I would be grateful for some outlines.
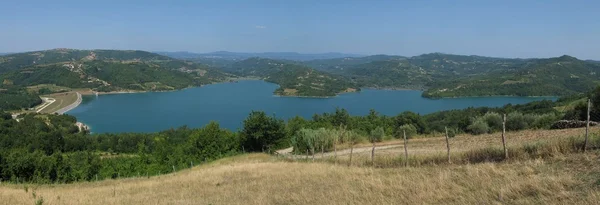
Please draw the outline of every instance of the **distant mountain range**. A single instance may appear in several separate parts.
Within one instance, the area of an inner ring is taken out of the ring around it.
[[[155,52],[155,53],[175,58],[186,59],[204,58],[205,59],[223,59],[228,60],[239,61],[254,57],[281,60],[306,61],[310,60],[323,59],[339,58],[348,57],[361,57],[365,55],[330,52],[331,53],[324,53],[306,54],[294,52],[274,52],[252,53],[235,52],[221,51],[206,53],[195,53],[183,51],[181,52]]]

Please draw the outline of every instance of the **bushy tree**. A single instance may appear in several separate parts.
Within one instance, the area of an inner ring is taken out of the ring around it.
[[[427,127],[425,122],[421,116],[416,113],[408,111],[406,111],[401,113],[394,118],[395,124],[394,126],[397,128],[404,125],[413,125],[416,129],[418,133],[424,133],[427,131]]]
[[[503,130],[502,129],[502,122],[503,120],[501,115],[497,113],[493,112],[487,112],[482,118],[484,119],[482,119],[489,127],[490,132],[499,131]]]
[[[348,126],[350,123],[351,118],[347,110],[345,109],[336,108],[336,109],[332,117],[333,118],[331,123],[336,127],[342,125]]]
[[[525,117],[522,113],[516,112],[512,112],[508,114],[506,121],[506,129],[514,131],[519,130],[527,129],[529,125],[530,118],[529,117]]]
[[[403,134],[406,133],[406,136],[408,140],[417,134],[417,129],[414,125],[410,124],[406,124],[401,126],[396,130],[395,138],[401,139],[404,137]]]
[[[253,111],[244,122],[244,126],[240,134],[242,138],[242,143],[246,151],[265,151],[269,150],[277,145],[286,135],[284,123],[283,121],[266,115],[265,112]]]
[[[470,133],[476,135],[488,133],[490,130],[489,126],[488,125],[485,121],[485,120],[481,118],[477,118],[472,124],[467,127]]]
[[[376,127],[375,129],[371,131],[369,137],[369,141],[373,143],[382,141],[383,138],[385,134],[384,129],[381,127]]]
[[[547,113],[549,114],[537,115],[530,127],[532,128],[541,129],[549,129],[553,123],[557,121],[558,120],[558,116],[552,113]]]

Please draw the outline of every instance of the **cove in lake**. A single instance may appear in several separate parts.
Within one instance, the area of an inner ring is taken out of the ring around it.
[[[272,94],[279,85],[255,80],[249,80],[236,83],[223,83],[171,92],[156,92],[91,96],[84,97],[82,104],[67,113],[76,117],[82,122],[90,126],[93,133],[144,132],[156,132],[186,125],[190,127],[201,127],[212,121],[217,121],[222,127],[234,130],[241,128],[243,121],[252,110],[259,110],[283,119],[288,119],[298,115],[308,119],[314,114],[334,111],[336,107],[347,109],[351,115],[367,115],[370,109],[374,109],[384,115],[393,116],[405,111],[411,111],[422,114],[445,110],[487,106],[492,107],[502,106],[509,103],[519,104],[546,99],[556,100],[556,97],[482,97],[452,98],[433,100],[421,97],[421,91],[405,90],[382,90],[364,89],[358,93],[348,93],[332,98],[312,98],[280,97]]]

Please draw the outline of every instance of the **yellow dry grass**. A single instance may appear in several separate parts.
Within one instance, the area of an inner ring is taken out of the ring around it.
[[[369,166],[362,166],[368,159],[357,156],[355,166],[349,166],[343,161],[337,164],[324,161],[294,161],[262,154],[248,154],[224,159],[171,174],[147,178],[135,178],[55,185],[22,185],[0,184],[0,204],[33,204],[42,197],[45,204],[596,204],[600,199],[600,189],[598,177],[600,172],[600,150],[592,150],[584,154],[556,151],[549,157],[517,157],[509,161],[474,163],[460,161],[461,153],[476,152],[483,148],[499,144],[499,134],[477,136],[458,136],[451,140],[457,162],[453,164],[436,163],[419,166],[382,166],[388,168],[373,168]],[[560,149],[556,142],[562,143],[572,136],[582,136],[584,129],[510,132],[507,136],[515,153],[522,153],[522,146],[531,143],[548,142],[546,147],[540,145],[540,149]],[[445,151],[443,138],[414,139],[409,142],[409,151],[413,150],[412,156],[425,158],[432,152]],[[399,157],[398,152],[377,151],[381,163],[387,161],[386,157]],[[599,132],[600,128],[593,128],[592,133]]]
[[[285,96],[286,95],[296,95],[298,91],[299,90],[295,89],[285,88],[283,92]]]
[[[511,132],[506,133],[507,147],[520,146],[525,144],[543,141],[550,141],[558,139],[564,139],[577,136],[583,136],[585,133],[585,128],[577,128],[573,129],[549,130],[527,130]],[[496,133],[479,135],[461,134],[449,140],[452,152],[460,152],[491,147],[502,147],[501,131]],[[447,152],[445,137],[439,133],[436,137],[431,137],[417,136],[418,138],[408,140],[408,150],[410,155],[430,155],[443,154]],[[403,140],[391,140],[378,143],[375,145],[382,148],[376,150],[377,155],[400,155],[404,153],[404,149]],[[357,156],[366,155],[370,155],[370,149],[358,149],[354,152]],[[364,142],[353,147],[356,148],[369,148],[373,144]],[[596,127],[590,127],[590,133],[595,134],[600,134],[600,126]],[[348,144],[338,145],[338,149],[345,149],[350,148]],[[346,155],[350,153],[345,152],[340,155]]]
[[[531,160],[507,163],[487,163],[468,165],[430,166],[411,168],[379,169],[343,166],[324,163],[283,162],[263,154],[246,155],[224,160],[172,174],[148,178],[138,178],[60,185],[29,185],[27,193],[22,185],[0,185],[0,204],[35,204],[33,192],[44,200],[44,204],[576,204],[595,204],[600,198],[597,186],[572,171],[576,167],[582,167],[591,172],[600,171],[596,161],[600,154],[595,152],[586,154],[576,154],[550,160]]]

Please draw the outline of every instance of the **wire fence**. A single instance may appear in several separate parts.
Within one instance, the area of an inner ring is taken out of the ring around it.
[[[507,128],[507,114],[502,114],[502,132],[490,133],[495,139],[492,143],[493,149],[480,146],[473,150],[462,149],[461,144],[452,142],[456,139],[448,133],[449,128],[446,128],[445,133],[441,133],[442,141],[445,142],[444,147],[439,146],[433,149],[438,153],[437,158],[426,159],[414,164],[418,164],[429,159],[433,164],[446,163],[451,164],[454,160],[461,161],[460,157],[467,157],[466,162],[500,161],[515,158],[523,158],[524,153],[532,158],[543,155],[552,156],[557,153],[543,153],[542,149],[555,150],[560,153],[585,152],[590,149],[597,149],[600,144],[598,138],[600,130],[591,128],[600,122],[600,106],[594,106],[592,99],[583,99],[571,108],[561,119],[554,121],[551,129],[574,129],[568,132],[554,131],[544,131],[548,133],[556,132],[557,138],[544,137],[530,141],[511,141],[517,134]],[[322,149],[320,154],[312,150],[294,150],[288,153],[275,153],[281,156],[296,161],[315,161],[315,157],[321,161],[329,161],[337,164],[344,161],[340,159],[340,155],[347,155],[346,162],[349,166],[353,166],[353,153],[355,160],[358,153],[363,153],[363,159],[369,166],[376,166],[376,158],[380,149],[397,149],[398,153],[393,160],[398,161],[393,166],[409,166],[409,160],[414,160],[415,155],[409,156],[411,149],[411,142],[405,137],[400,139],[399,143],[392,145],[384,143],[375,144],[371,147],[348,147],[344,150],[336,149],[335,152],[323,153]],[[478,156],[467,156],[476,152]],[[532,132],[545,132],[539,129]],[[535,147],[544,145],[553,147]],[[476,136],[471,140],[479,140]]]

